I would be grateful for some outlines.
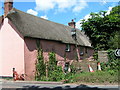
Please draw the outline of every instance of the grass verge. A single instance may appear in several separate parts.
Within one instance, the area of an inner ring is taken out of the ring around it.
[[[111,70],[109,71],[102,71],[90,72],[86,72],[78,73],[73,75],[73,74],[67,76],[67,80],[68,79],[66,83],[82,83],[80,82],[85,83],[97,83],[101,84],[106,83],[110,84],[114,83],[118,83],[118,72],[116,71]]]

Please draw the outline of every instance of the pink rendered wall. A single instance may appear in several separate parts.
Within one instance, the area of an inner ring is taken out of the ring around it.
[[[68,63],[69,61],[71,65],[72,61],[76,59],[76,54],[79,55],[79,61],[81,57],[80,54],[80,47],[78,47],[78,52],[76,53],[75,45],[69,45],[71,46],[71,50],[70,52],[66,52],[65,50],[66,48],[66,44],[64,44],[60,42],[54,41],[44,40],[40,40],[40,47],[42,48],[43,52],[44,60],[49,60],[49,55],[48,57],[49,52],[55,52],[56,54],[56,58],[58,61],[58,65],[60,65],[64,67],[65,62],[64,58],[66,54],[66,60]],[[25,38],[25,50],[24,48],[25,52],[25,66],[26,80],[33,80],[35,75],[35,70],[36,72],[35,66],[37,59],[37,52],[36,39],[29,38]],[[88,54],[91,54],[88,56],[92,55],[91,50],[93,49],[88,49]],[[85,49],[84,47],[83,49]],[[85,56],[84,57],[85,59]]]
[[[66,46],[66,45],[59,42],[51,41],[45,40],[41,40],[40,43],[41,46],[45,54],[45,51],[47,53],[52,52],[52,51],[56,53],[56,59],[61,61],[65,60],[64,59],[66,53],[66,58],[69,60],[73,60],[74,58],[73,59],[74,55],[73,52],[74,54],[73,49],[74,48],[71,48],[71,52],[65,52]],[[44,59],[48,59],[48,57],[46,56],[47,58]],[[45,55],[44,54],[44,56],[45,56]]]
[[[66,55],[66,61],[69,62],[73,62],[71,61],[76,59],[75,58],[76,50],[74,45],[69,45],[71,46],[70,51],[71,52],[67,52],[65,51],[66,47],[66,46],[67,45],[60,42],[56,42],[58,41],[54,42],[56,41],[41,40],[40,43],[41,46],[44,52],[43,55],[45,60],[48,60],[49,59],[48,54],[48,53],[53,51],[54,52],[56,53],[56,58],[58,61],[58,65],[60,65],[64,67],[65,61],[64,59]]]
[[[69,60],[71,61],[75,59],[74,56],[75,58],[75,53],[74,55],[75,51],[74,46],[75,45],[71,46],[71,52],[66,52],[65,52],[66,44],[63,44],[59,42],[44,40],[40,40],[40,45],[43,51],[44,60],[49,60],[49,55],[48,57],[49,52],[53,52],[52,51],[56,53],[56,59],[59,61],[58,64],[64,66],[64,62],[65,64],[64,59],[65,53],[66,53],[66,56],[67,60],[66,58],[67,62]],[[24,47],[25,52],[24,50],[25,56],[24,55],[25,63],[25,68],[26,80],[33,80],[35,75],[35,66],[37,58],[37,50],[36,43],[36,39],[29,38],[25,38],[25,49]]]
[[[26,80],[34,80],[35,74],[35,70],[36,72],[35,66],[37,58],[37,53],[36,44],[36,40],[31,38],[25,38],[24,52],[25,54],[24,58],[25,62],[25,68]]]
[[[82,45],[82,49],[84,50],[82,50],[84,54],[81,56],[80,54],[81,50],[81,46],[78,46],[78,50],[80,58],[78,59],[81,60],[87,59],[93,56],[94,50],[94,49],[86,47],[83,47]]]
[[[16,29],[8,19],[9,18],[5,18],[3,24],[0,29],[0,66],[2,67],[0,67],[2,70],[0,72],[0,76],[11,76],[13,75],[12,70],[14,67],[19,74],[23,74],[24,72],[24,42],[23,37]]]

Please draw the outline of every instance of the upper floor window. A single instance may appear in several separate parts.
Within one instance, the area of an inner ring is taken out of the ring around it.
[[[84,54],[84,48],[82,47],[80,47],[80,56],[83,56]]]
[[[66,46],[66,50],[64,51],[70,52],[70,44],[67,44]]]

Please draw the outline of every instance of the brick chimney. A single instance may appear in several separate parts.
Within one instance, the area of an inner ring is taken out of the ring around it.
[[[75,28],[76,24],[72,18],[72,21],[67,24],[73,28]]]
[[[4,17],[6,17],[9,12],[13,7],[13,0],[5,0],[4,3]]]

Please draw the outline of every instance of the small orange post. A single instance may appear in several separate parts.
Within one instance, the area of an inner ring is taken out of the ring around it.
[[[90,72],[94,72],[94,71],[90,65],[88,65],[89,70]]]
[[[101,71],[100,61],[98,64],[98,70]]]

